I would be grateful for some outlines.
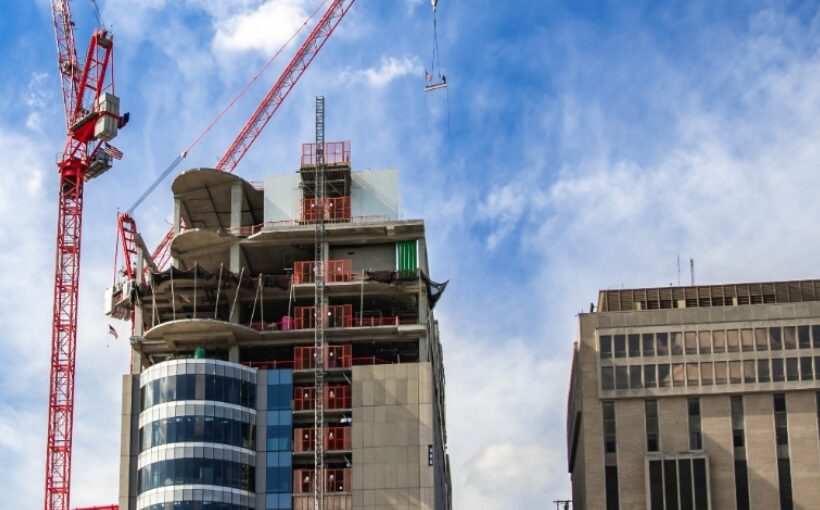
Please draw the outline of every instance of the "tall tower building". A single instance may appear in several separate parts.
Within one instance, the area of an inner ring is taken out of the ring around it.
[[[724,510],[818,509],[820,498],[820,429],[820,280],[600,291],[597,310],[581,314],[572,367],[567,420],[568,460],[575,509]]]
[[[175,238],[171,245],[173,267],[165,271],[137,271],[137,282],[125,282],[109,292],[108,311],[111,316],[134,319],[132,371],[124,377],[121,466],[120,508],[130,510],[221,510],[314,509],[314,492],[321,494],[325,510],[383,508],[448,510],[452,504],[445,426],[444,372],[437,324],[432,311],[445,286],[430,280],[423,220],[400,220],[397,175],[393,170],[352,172],[349,141],[325,144],[326,193],[316,194],[317,144],[304,144],[299,172],[270,176],[262,183],[247,182],[238,176],[207,168],[190,169],[173,180]],[[323,274],[326,305],[315,307],[316,275]],[[321,213],[326,225],[323,245],[315,250],[315,229]],[[324,350],[314,348],[314,335],[318,321],[324,329]],[[324,471],[314,472],[314,448],[322,448]],[[316,362],[324,366],[322,388],[314,387]],[[321,400],[322,427],[316,428],[317,394]],[[316,252],[327,260],[323,271],[316,271]]]

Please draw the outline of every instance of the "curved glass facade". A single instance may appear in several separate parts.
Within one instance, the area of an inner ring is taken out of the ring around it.
[[[252,509],[255,490],[256,381],[257,371],[238,364],[217,360],[199,359],[170,360],[153,366],[140,374],[139,456],[137,462],[137,508],[141,510],[247,510]]]
[[[145,508],[144,510],[254,510],[253,507],[234,504],[208,501],[184,501],[180,502],[172,502],[159,504],[155,504]]]
[[[255,492],[255,484],[254,467],[243,463],[224,460],[200,458],[183,458],[167,460],[153,463],[139,470],[138,492],[142,493],[156,488],[176,485],[193,484],[212,485]]]
[[[232,377],[216,375],[196,374],[181,374],[153,380],[140,388],[141,409],[146,410],[155,405],[167,402],[190,400],[203,400],[228,403],[250,408],[255,408],[255,385],[249,382],[238,380]]]
[[[140,451],[144,451],[153,447],[167,444],[185,442],[203,442],[233,446],[255,450],[255,428],[253,424],[230,419],[211,416],[178,416],[158,420],[146,425],[139,430],[140,438]]]

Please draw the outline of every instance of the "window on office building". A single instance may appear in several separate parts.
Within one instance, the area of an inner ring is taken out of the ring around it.
[[[616,449],[617,450],[615,403],[612,401],[602,401],[603,426],[605,453],[605,484],[606,506],[606,510],[619,510],[619,505],[618,479]]]
[[[812,333],[812,344],[814,348],[820,348],[820,325],[814,325],[811,327]]]
[[[711,331],[701,331],[698,333],[699,343],[699,349],[701,354],[706,354],[711,353]]]
[[[712,362],[702,362],[701,365],[701,377],[703,385],[712,385],[714,382],[714,370]]]
[[[658,387],[667,387],[671,386],[670,369],[670,364],[661,364],[657,366],[658,372],[657,376],[658,378]]]
[[[648,365],[644,365],[644,386],[647,388],[654,388],[657,386],[656,373],[656,367],[653,363]]]
[[[727,331],[727,352],[739,352],[739,337],[738,330],[733,329]]]
[[[785,376],[784,361],[782,358],[775,358],[771,360],[772,370],[772,382],[781,382],[785,380]]]
[[[615,357],[618,358],[626,357],[626,335],[614,335],[614,347]]]
[[[684,347],[683,332],[672,332],[671,335],[671,351],[672,355],[679,355],[683,354]]]
[[[768,331],[764,328],[757,328],[754,330],[755,336],[756,351],[768,351]]]
[[[698,344],[697,333],[693,331],[685,333],[685,350],[686,354],[698,354]]]
[[[756,379],[755,360],[743,360],[743,371],[744,383],[755,383]]]
[[[813,376],[812,369],[812,357],[800,357],[800,366],[801,380],[807,381],[808,380],[812,380]]]
[[[614,367],[601,367],[601,386],[602,390],[614,390]]]
[[[762,359],[757,360],[758,381],[762,383],[771,381],[770,380],[769,359],[766,358]]]
[[[677,387],[684,386],[685,382],[684,373],[684,363],[672,363],[672,374],[673,386]]]
[[[719,362],[714,362],[715,376],[715,385],[722,385],[727,383],[727,364],[724,360]]]
[[[749,352],[754,350],[754,346],[753,329],[741,329],[741,348],[743,352]]]
[[[615,383],[616,389],[629,389],[628,380],[628,374],[626,366],[615,366]]]
[[[642,335],[642,340],[643,356],[654,356],[655,350],[654,338],[654,334],[650,333],[646,333]]]
[[[689,445],[689,450],[699,450],[703,449],[701,430],[700,398],[689,398],[687,401],[688,413]]]
[[[741,383],[741,361],[729,361],[729,378],[731,384],[737,384]]]
[[[788,445],[788,433],[786,396],[783,394],[773,394],[773,407],[775,419],[775,430],[777,449],[780,504],[781,510],[793,510],[790,464]]]
[[[612,359],[612,337],[608,335],[604,335],[600,337],[600,359]]]
[[[648,452],[655,452],[659,451],[659,432],[658,409],[658,405],[657,400],[646,400],[645,403],[646,440],[646,447]]]
[[[720,330],[712,332],[713,340],[713,353],[724,353],[726,349],[725,331]]]
[[[793,326],[783,327],[783,333],[784,345],[786,349],[795,349],[797,346],[797,339],[796,328]]]
[[[798,344],[801,349],[807,348],[811,348],[811,344],[810,331],[809,326],[804,325],[802,326],[798,326]]]
[[[799,380],[798,362],[798,358],[786,358],[786,375],[787,381],[795,381]]]
[[[669,333],[656,333],[656,355],[661,356],[665,356],[669,354]]]
[[[605,453],[616,453],[616,433],[615,410],[615,405],[613,401],[605,401],[602,403],[603,411],[603,428]]]
[[[686,363],[686,371],[687,385],[691,387],[692,386],[699,386],[699,372],[698,363]]]
[[[735,478],[735,490],[737,506],[737,510],[749,510],[750,506],[749,501],[748,468],[746,460],[745,439],[745,420],[742,396],[732,396],[730,399],[732,432],[734,452]]]
[[[780,327],[770,327],[769,330],[769,336],[770,346],[771,350],[782,350],[783,346],[782,341],[782,335]]]
[[[629,384],[631,389],[639,389],[643,387],[641,373],[642,375],[642,367],[639,365],[629,366]]]
[[[663,459],[650,459],[648,468],[649,474],[647,478],[650,510],[688,510],[694,508],[707,508],[709,488],[705,458],[691,457],[672,458],[667,457]]]
[[[629,357],[638,357],[641,355],[640,346],[640,335],[636,334],[630,334],[628,337],[628,353]]]

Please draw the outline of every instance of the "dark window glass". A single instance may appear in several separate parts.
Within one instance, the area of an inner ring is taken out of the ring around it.
[[[677,477],[676,460],[664,460],[664,465],[665,497],[666,503],[666,510],[678,510]]]
[[[629,382],[630,388],[634,389],[638,389],[642,388],[642,380],[641,376],[642,372],[642,367],[639,365],[635,366],[629,366]]]
[[[781,328],[777,327],[770,327],[769,330],[769,337],[771,350],[782,350],[783,346],[781,332]]]
[[[612,356],[612,337],[608,335],[600,336],[600,355],[601,359],[610,359]]]
[[[610,390],[614,389],[614,371],[613,367],[601,367],[601,386],[603,390]]]
[[[699,398],[690,398],[687,400],[688,412],[689,440],[689,446],[690,450],[698,450],[702,449],[701,425],[700,404]]]
[[[659,434],[658,411],[658,405],[657,400],[645,400],[645,419],[646,425],[647,451],[652,452],[659,451]]]
[[[642,334],[643,352],[643,356],[653,356],[655,352],[654,343],[654,336],[652,333]]]
[[[670,378],[670,364],[662,364],[658,366],[658,387],[669,387],[671,383]]]
[[[814,368],[815,378],[816,380],[820,380],[820,356],[815,356],[814,359]]]
[[[160,487],[188,484],[200,484],[204,478],[212,478],[211,485],[231,488],[255,492],[255,476],[249,476],[241,477],[242,472],[250,473],[249,467],[235,462],[215,459],[201,458],[186,458],[161,461],[151,464],[140,469],[138,475],[139,483],[138,492],[142,493]]]
[[[785,381],[784,360],[780,358],[775,358],[771,360],[772,366],[772,381],[777,382]]]
[[[189,400],[209,400],[244,406],[251,408],[255,407],[255,384],[238,380],[230,377],[183,374],[156,380],[149,383],[141,389],[143,409],[166,402]]]
[[[715,378],[715,384],[726,384],[727,380],[727,362],[714,362]]]
[[[685,385],[685,371],[683,363],[673,363],[672,366],[672,378],[673,386],[677,387]]]
[[[792,492],[790,468],[790,463],[789,459],[778,459],[778,467],[779,489],[780,502],[781,510],[793,510]]]
[[[691,469],[691,461],[688,459],[680,459],[678,462],[678,472],[679,478],[678,483],[680,491],[680,506],[681,510],[693,510],[692,484]]]
[[[812,380],[813,376],[812,369],[812,357],[800,357],[800,364],[801,380]]]
[[[630,334],[628,337],[628,351],[629,357],[637,357],[641,355],[640,350],[640,335],[636,334]]]
[[[669,337],[668,333],[657,333],[656,335],[657,347],[656,352],[658,356],[664,356],[669,354]]]
[[[770,381],[769,360],[767,359],[757,359],[758,369],[758,380],[762,383]]]
[[[616,453],[616,422],[614,402],[610,401],[604,401],[602,404],[604,443],[606,453]]]
[[[626,335],[614,335],[614,343],[615,357],[618,358],[626,357]]]
[[[656,365],[644,365],[644,384],[646,388],[652,388],[656,387],[657,383],[656,378]]]
[[[660,460],[651,460],[649,464],[650,496],[650,506],[651,510],[664,510],[663,487],[663,480],[662,465]]]
[[[810,335],[809,326],[798,326],[798,342],[800,348],[811,348],[811,340]]]
[[[798,358],[786,358],[786,375],[788,381],[794,381],[799,380],[798,363]]]
[[[820,348],[820,325],[814,325],[811,327],[812,331],[812,335],[813,347],[816,348]]]
[[[695,508],[702,509],[706,509],[708,506],[708,482],[706,474],[706,463],[703,458],[693,459],[693,475],[695,498]]]
[[[701,369],[701,379],[703,385],[712,385],[714,382],[714,368],[712,362],[702,362],[700,367]]]
[[[735,460],[735,489],[737,506],[737,510],[750,510],[749,496],[748,477],[747,464],[745,460]]]
[[[628,375],[626,366],[616,366],[615,369],[616,389],[628,389]]]
[[[618,474],[617,470],[617,466],[605,466],[605,473],[606,497],[606,506],[607,510],[619,510]]]

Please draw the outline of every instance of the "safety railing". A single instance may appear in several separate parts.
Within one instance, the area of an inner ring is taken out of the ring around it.
[[[345,305],[333,305],[327,306],[323,315],[325,328],[335,328],[352,327],[352,305],[347,304]],[[316,326],[316,307],[312,306],[300,306],[294,308],[294,329],[314,329]]]
[[[353,281],[353,277],[352,260],[346,259],[340,260],[331,260],[327,261],[325,273],[325,283],[331,283],[349,282]],[[293,284],[315,283],[316,265],[316,261],[296,261],[294,264],[293,279]]]
[[[338,385],[326,387],[324,396],[325,404],[325,409],[339,410],[352,408],[352,395],[350,386]],[[315,407],[316,394],[314,387],[294,387],[293,411],[298,411],[313,410]]]
[[[324,443],[326,451],[343,451],[351,449],[351,436],[349,427],[340,427],[324,427]],[[315,450],[315,440],[316,432],[315,428],[294,428],[294,452],[298,453],[303,452],[311,452]]]
[[[351,145],[350,141],[342,141],[340,142],[326,142],[324,148],[324,161],[326,165],[349,165],[351,162]],[[316,143],[304,143],[302,146],[301,165],[303,168],[308,167],[313,167],[317,165],[316,147]]]
[[[349,222],[352,216],[351,211],[351,196],[347,196],[324,198],[324,220],[327,222]],[[302,198],[300,219],[304,223],[316,223],[320,218],[319,203],[317,198]]]
[[[341,493],[350,492],[351,488],[351,468],[324,468],[325,486],[325,492],[332,493]],[[315,472],[312,468],[294,469],[294,478],[293,489],[295,494],[312,494],[314,490]]]
[[[330,346],[325,346],[324,359],[326,368],[331,369],[350,368],[352,365],[352,345],[332,345]],[[294,355],[293,366],[295,370],[306,370],[315,368],[316,356],[314,347],[310,346],[298,346],[294,348]]]

